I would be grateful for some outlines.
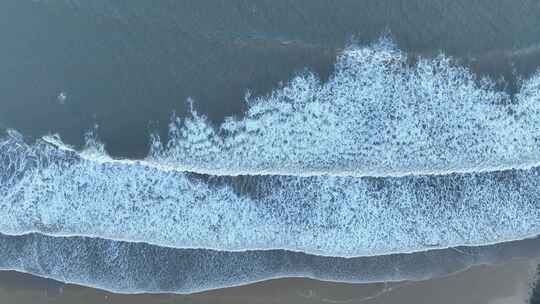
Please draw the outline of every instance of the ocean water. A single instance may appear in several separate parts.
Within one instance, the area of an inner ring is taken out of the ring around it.
[[[59,133],[66,142],[79,147],[84,144],[83,134],[96,123],[111,155],[134,158],[146,156],[149,146],[148,134],[159,129],[163,137],[167,134],[171,114],[174,110],[180,118],[190,114],[185,100],[191,96],[196,102],[196,109],[214,123],[220,124],[226,116],[244,114],[246,109],[244,97],[248,90],[255,96],[263,96],[307,69],[325,81],[333,71],[336,58],[352,42],[362,46],[370,45],[387,33],[406,54],[435,56],[441,52],[462,61],[480,76],[489,75],[497,82],[503,76],[512,90],[516,72],[525,77],[537,70],[540,62],[538,30],[540,26],[540,8],[536,0],[521,0],[517,3],[504,0],[480,0],[473,3],[466,0],[408,1],[378,0],[358,1],[346,0],[337,5],[330,0],[295,1],[285,0],[263,1],[175,0],[161,0],[158,6],[143,0],[128,1],[122,0],[74,1],[70,0],[5,0],[0,7],[0,32],[4,47],[0,49],[0,98],[2,103],[0,122],[28,136],[38,138],[49,133]],[[63,93],[67,96],[63,102],[57,98]]]
[[[371,46],[347,48],[338,58],[335,71],[324,84],[311,73],[296,77],[283,87],[264,97],[246,97],[247,111],[241,119],[227,118],[219,128],[213,128],[206,118],[192,109],[192,116],[186,119],[172,118],[166,147],[154,136],[151,154],[154,161],[180,170],[215,175],[293,175],[398,176],[402,175],[476,172],[535,167],[540,157],[537,147],[540,141],[540,72],[522,81],[518,92],[513,96],[495,89],[495,83],[487,78],[479,79],[467,69],[453,64],[451,59],[442,54],[433,59],[416,58],[417,62],[409,67],[407,55],[397,49],[390,40],[384,38]]]
[[[343,282],[379,282],[424,279],[481,264],[492,263],[520,256],[538,256],[540,227],[540,5],[537,1],[394,1],[304,1],[160,1],[158,6],[147,1],[98,0],[89,2],[72,0],[7,1],[0,4],[0,35],[5,38],[0,53],[0,209],[0,269],[18,271],[121,293],[163,292],[188,293],[244,284],[279,277],[302,277]]]
[[[190,293],[251,283],[270,279],[288,277],[305,277],[328,281],[355,283],[410,281],[424,280],[444,276],[477,265],[487,265],[507,262],[512,259],[538,257],[540,253],[540,241],[536,239],[477,247],[462,247],[411,254],[403,254],[349,259],[311,255],[280,250],[236,252],[166,248],[139,243],[120,242],[100,239],[75,237],[59,238],[32,234],[23,236],[0,236],[0,270],[15,270],[57,280],[63,282],[83,285],[120,293]]]
[[[464,245],[482,245],[525,238],[538,235],[540,231],[540,207],[538,203],[539,173],[537,169],[443,175],[372,178],[321,176],[308,177],[282,176],[248,177],[238,181],[233,177],[225,178],[225,183],[212,183],[191,177],[189,173],[149,166],[141,162],[96,160],[97,147],[81,153],[62,149],[48,141],[43,140],[27,145],[15,131],[10,131],[0,143],[2,188],[0,233],[15,235],[37,232],[55,236],[85,236],[146,243],[177,248],[200,248],[234,251],[272,249],[284,249],[328,256],[367,256],[418,251]],[[246,187],[245,191],[235,191],[234,184]]]

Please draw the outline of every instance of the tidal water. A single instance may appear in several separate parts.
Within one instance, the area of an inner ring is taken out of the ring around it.
[[[271,279],[297,277],[351,284],[430,281],[478,266],[508,264],[515,259],[526,263],[511,269],[534,269],[539,255],[540,223],[540,2],[532,0],[342,1],[144,0],[5,0],[0,7],[0,268],[119,293],[191,293],[248,284]],[[536,297],[533,274],[517,281],[530,283],[531,298]]]

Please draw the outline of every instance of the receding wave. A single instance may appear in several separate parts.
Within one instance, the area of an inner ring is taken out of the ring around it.
[[[540,73],[522,82],[519,92],[514,96],[496,89],[492,80],[479,78],[466,68],[458,65],[450,58],[440,55],[435,58],[409,58],[386,38],[368,47],[349,47],[338,58],[333,75],[324,83],[313,74],[307,73],[297,76],[286,85],[266,96],[246,98],[248,110],[242,118],[227,118],[223,124],[215,128],[204,116],[192,109],[192,115],[185,119],[173,117],[166,144],[154,135],[152,152],[149,161],[185,171],[215,175],[281,175],[396,176],[420,174],[447,174],[529,168],[540,164]]]
[[[322,280],[352,283],[383,282],[410,280],[424,280],[462,270],[474,265],[502,263],[514,258],[537,257],[540,250],[540,240],[536,239],[479,247],[464,247],[420,253],[346,259],[316,256],[280,250],[240,252],[225,252],[206,250],[164,248],[140,243],[131,243],[79,237],[67,238],[57,238],[33,234],[22,236],[10,236],[0,235],[0,269],[20,271],[69,283],[74,283],[121,293],[163,292],[182,293],[192,293],[211,289],[235,286],[281,277],[304,277]]]
[[[469,174],[375,178],[320,176],[305,177],[285,176],[208,177],[150,167],[135,161],[113,162],[100,162],[43,140],[30,144],[25,142],[20,134],[11,131],[0,142],[0,232],[13,235],[35,232],[56,236],[85,236],[146,243],[175,248],[201,248],[232,251],[282,249],[327,256],[368,256],[419,251],[463,245],[475,246],[535,236],[540,233],[540,168]]]

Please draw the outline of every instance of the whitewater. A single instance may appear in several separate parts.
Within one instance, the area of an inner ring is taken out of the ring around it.
[[[148,157],[141,160],[117,160],[107,155],[104,146],[92,132],[87,134],[85,148],[80,151],[63,143],[59,136],[46,136],[35,141],[26,140],[16,130],[7,130],[0,140],[0,234],[18,235],[36,232],[56,237],[82,236],[132,242],[141,242],[172,248],[199,248],[232,251],[281,249],[325,256],[346,257],[369,256],[420,251],[464,245],[477,246],[537,236],[540,232],[539,141],[540,73],[521,81],[520,91],[513,95],[497,90],[493,81],[476,77],[473,73],[442,54],[434,58],[410,58],[386,38],[366,47],[350,46],[337,60],[334,74],[324,83],[309,73],[300,75],[265,97],[245,97],[249,107],[243,118],[228,118],[217,128],[191,106],[191,116],[185,119],[173,117],[166,142],[153,133]]]
[[[305,277],[319,280],[354,283],[388,282],[425,280],[465,270],[476,265],[495,264],[518,258],[536,257],[540,251],[540,241],[536,239],[479,247],[464,247],[410,254],[356,258],[323,257],[279,250],[239,252],[224,252],[208,250],[176,249],[153,246],[142,243],[131,243],[81,237],[57,238],[35,234],[20,236],[6,236],[0,234],[0,270],[14,270],[57,280],[62,282],[83,285],[119,293],[191,293],[248,284],[264,280],[288,277]]]
[[[173,116],[169,128],[168,138],[164,143],[157,134],[152,136],[152,151],[146,161],[150,164],[203,174],[218,175],[283,175],[306,176],[328,175],[337,176],[395,176],[485,172],[536,167],[540,164],[540,72],[520,81],[519,90],[515,96],[497,89],[494,82],[487,78],[481,78],[455,60],[442,54],[433,58],[413,57],[398,49],[390,39],[383,38],[374,44],[362,47],[350,46],[338,57],[333,74],[326,82],[309,72],[301,74],[268,95],[255,97],[247,94],[245,99],[247,111],[240,117],[227,117],[221,125],[214,125],[203,115],[198,113],[192,100],[190,115],[184,119]]]
[[[59,148],[44,139],[28,144],[16,131],[9,131],[0,142],[0,233],[18,235],[36,232],[53,236],[85,236],[151,244],[176,248],[201,248],[231,251],[282,249],[319,255],[344,257],[369,256],[420,251],[464,245],[475,246],[531,237],[540,234],[540,169],[460,174],[377,178],[370,177],[302,176],[210,177],[147,166],[140,162],[102,162],[83,157],[84,153]]]

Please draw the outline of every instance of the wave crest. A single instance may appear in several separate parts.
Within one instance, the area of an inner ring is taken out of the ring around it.
[[[192,109],[190,118],[183,119],[172,117],[167,144],[163,144],[157,135],[153,137],[150,161],[184,171],[216,175],[280,175],[397,176],[421,174],[442,174],[492,171],[533,167],[540,163],[540,73],[522,82],[520,92],[512,98],[509,94],[495,89],[493,82],[486,78],[480,79],[466,68],[457,65],[452,59],[441,54],[435,58],[416,58],[414,63],[388,39],[384,39],[367,47],[348,47],[337,60],[335,71],[328,81],[323,84],[312,72],[297,76],[287,85],[261,97],[247,97],[248,109],[244,117],[237,119],[230,117],[216,129],[205,117]]]

